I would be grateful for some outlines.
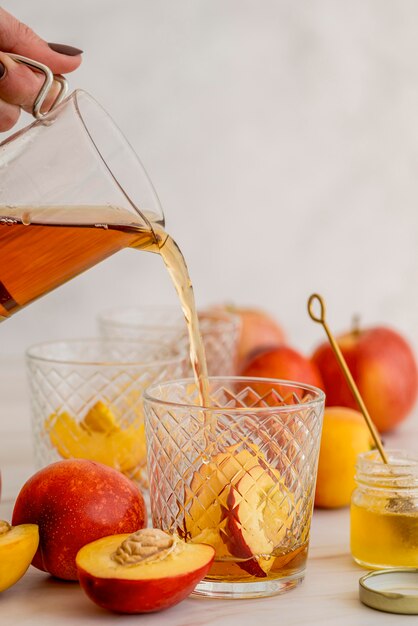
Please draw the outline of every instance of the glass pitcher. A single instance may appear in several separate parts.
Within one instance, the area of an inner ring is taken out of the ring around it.
[[[66,84],[64,77],[56,76],[44,65],[17,55],[9,55],[45,75],[44,84],[34,103],[33,113],[37,121],[0,143],[0,322],[27,304],[86,270],[112,254],[126,247],[156,251],[164,224],[164,216],[156,193],[141,163],[132,148],[109,116],[91,96],[79,89],[63,100]],[[42,113],[43,103],[55,79],[61,84],[60,94],[47,113]]]

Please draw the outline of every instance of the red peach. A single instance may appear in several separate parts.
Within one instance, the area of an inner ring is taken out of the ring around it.
[[[379,431],[383,433],[392,429],[408,416],[416,401],[418,388],[418,374],[416,361],[412,349],[403,337],[393,330],[382,326],[363,330],[356,330],[341,336],[337,339],[339,345],[372,419]],[[312,358],[323,378],[328,406],[341,406],[357,409],[357,404],[347,385],[334,355],[327,342],[318,347]]]
[[[282,345],[278,347],[267,349],[256,354],[247,364],[242,372],[242,376],[255,377],[262,377],[289,380],[307,384],[322,388],[323,384],[318,368],[313,362],[289,346]]]
[[[146,507],[141,493],[133,482],[116,470],[96,462],[80,459],[72,459],[54,463],[40,470],[25,483],[18,496],[14,507],[12,525],[30,523],[39,525],[40,543],[32,563],[36,567],[64,580],[77,580],[75,558],[79,549],[86,544],[101,537],[123,532],[133,532],[146,525]]]
[[[241,329],[237,350],[237,361],[239,371],[243,367],[249,356],[256,351],[263,348],[281,345],[285,342],[285,334],[282,328],[274,318],[265,312],[260,310],[249,308],[241,308],[229,305],[225,307],[225,310],[240,317]]]

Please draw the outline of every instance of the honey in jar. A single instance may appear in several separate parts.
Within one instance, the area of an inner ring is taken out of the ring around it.
[[[370,569],[381,569],[395,567],[418,567],[418,459],[412,455],[398,450],[387,452],[389,464],[383,463],[378,452],[374,450],[359,455],[356,467],[356,488],[353,493],[351,504],[351,550],[354,560],[359,564]]]

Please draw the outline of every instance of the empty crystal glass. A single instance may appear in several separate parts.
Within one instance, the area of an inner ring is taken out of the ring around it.
[[[123,307],[102,312],[98,318],[99,329],[102,336],[110,338],[158,340],[168,345],[181,345],[188,349],[188,336],[184,316],[179,308],[159,306]],[[225,312],[203,311],[199,313],[200,330],[205,348],[209,374],[227,376],[235,374],[236,364],[236,351],[240,328],[240,322],[238,316]]]
[[[216,549],[215,562],[208,576],[196,587],[195,594],[217,597],[254,597],[271,595],[291,588],[303,579],[308,549],[310,524],[314,496],[324,400],[324,392],[313,387],[291,382],[240,377],[218,378],[213,376],[209,381],[211,407],[198,406],[199,396],[193,379],[158,383],[148,388],[144,395],[152,519],[154,526],[177,533],[187,541],[209,543]]]

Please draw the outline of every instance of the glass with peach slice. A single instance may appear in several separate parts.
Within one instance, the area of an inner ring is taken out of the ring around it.
[[[186,542],[209,544],[216,549],[215,561],[205,579],[196,586],[195,593],[202,596],[247,598],[272,595],[292,588],[303,579],[308,549],[310,524],[313,505],[324,400],[324,392],[314,387],[286,381],[240,377],[209,377],[210,406],[199,406],[199,394],[193,379],[163,382],[153,385],[145,391],[144,400],[152,519],[155,527],[177,534]]]
[[[166,346],[160,342],[103,339],[93,338],[45,342],[28,348],[26,357],[32,414],[35,460],[38,469],[58,460],[80,458],[102,463],[120,471],[143,487],[147,487],[145,433],[142,402],[143,391],[150,384],[168,377],[185,375],[187,371],[186,351]]]

